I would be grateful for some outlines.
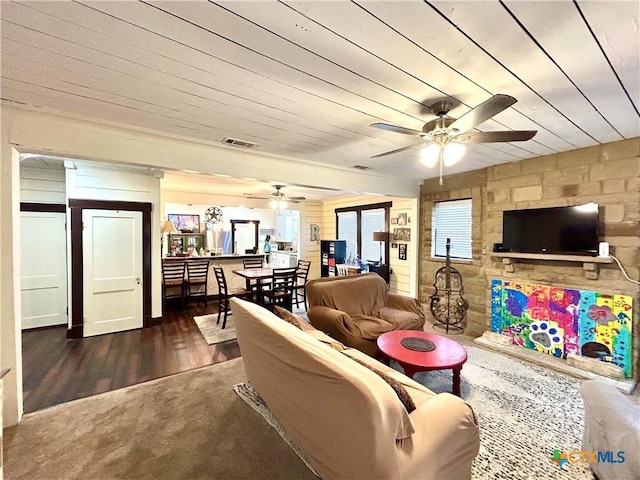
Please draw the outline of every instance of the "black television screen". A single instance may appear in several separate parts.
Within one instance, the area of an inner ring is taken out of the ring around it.
[[[571,207],[554,207],[503,211],[503,250],[509,252],[570,254],[597,255],[598,249],[598,228],[599,210],[597,204],[590,203]]]

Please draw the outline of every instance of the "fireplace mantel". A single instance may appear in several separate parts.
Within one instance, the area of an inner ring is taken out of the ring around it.
[[[537,260],[548,261],[578,262],[583,264],[583,270],[586,279],[598,280],[599,270],[599,264],[608,264],[613,262],[612,257],[596,257],[580,255],[546,254],[524,253],[514,253],[493,252],[491,256],[502,258],[502,262],[507,273],[514,273],[517,261]]]

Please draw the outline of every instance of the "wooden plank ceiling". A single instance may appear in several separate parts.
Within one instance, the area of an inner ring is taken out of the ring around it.
[[[519,102],[477,127],[478,131],[507,130],[538,130],[532,141],[469,145],[462,161],[446,170],[448,174],[640,136],[639,2],[580,1],[545,2],[513,1],[489,2],[347,1],[135,2],[2,2],[2,97],[4,101],[36,106],[210,142],[230,137],[257,143],[254,151],[347,168],[359,165],[370,167],[366,174],[421,180],[439,175],[419,163],[418,148],[372,160],[373,155],[415,143],[411,137],[369,127],[372,122],[385,122],[420,130],[423,124],[435,118],[427,108],[438,100],[449,98],[455,103],[450,115],[457,118],[498,92],[516,97]]]

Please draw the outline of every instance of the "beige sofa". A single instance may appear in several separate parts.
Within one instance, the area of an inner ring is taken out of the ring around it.
[[[300,448],[323,480],[340,479],[468,479],[471,475],[471,464],[479,449],[479,431],[471,407],[459,398],[448,393],[436,394],[412,380],[355,349],[335,350],[341,346],[321,331],[303,331],[256,304],[233,298],[231,304],[247,378],[280,422],[290,437]],[[392,387],[380,376],[358,361],[384,372],[402,385],[415,404],[415,410],[409,413]]]
[[[376,342],[377,338],[385,332],[395,330],[422,330],[425,322],[424,312],[420,304],[415,298],[389,293],[387,283],[377,273],[321,278],[307,282],[306,291],[308,306],[307,314],[311,324],[344,344],[358,349],[377,358],[380,354]]]

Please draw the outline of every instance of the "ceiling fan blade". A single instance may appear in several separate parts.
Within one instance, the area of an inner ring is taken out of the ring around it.
[[[422,131],[394,125],[385,123],[374,123],[369,126],[373,127],[393,132],[398,133],[415,136],[423,135],[424,133]]]
[[[306,200],[306,197],[296,196],[297,197],[292,197],[286,196],[287,200],[297,201]]]
[[[420,143],[403,147],[398,149],[386,152],[369,157],[371,158],[376,158],[385,156],[393,154],[412,149],[417,148],[424,146],[428,144],[423,142],[424,143]]]
[[[497,94],[492,97],[463,115],[449,126],[449,130],[457,130],[460,132],[465,132],[470,130],[504,110],[517,102],[515,98],[508,95],[501,94]]]
[[[249,196],[244,197],[248,199],[261,200],[268,200],[271,198],[269,197],[261,197]]]
[[[537,131],[491,131],[487,132],[471,132],[458,135],[452,138],[452,142],[463,143],[481,143],[504,142],[526,141],[532,138],[536,135]]]

